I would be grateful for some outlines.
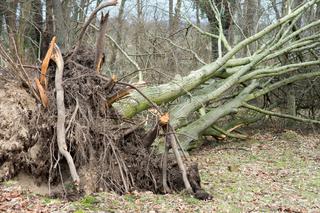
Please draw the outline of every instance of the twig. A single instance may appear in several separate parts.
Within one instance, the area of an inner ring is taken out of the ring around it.
[[[175,47],[180,49],[191,53],[201,64],[205,65],[208,64],[204,62],[199,56],[196,52],[188,48],[183,48],[185,47],[180,46],[172,41],[173,40],[163,37],[159,36],[156,38],[159,38],[165,40]]]

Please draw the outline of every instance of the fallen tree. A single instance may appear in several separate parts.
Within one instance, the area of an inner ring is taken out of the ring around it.
[[[195,146],[188,145],[193,141],[197,141],[201,135],[206,129],[215,124],[218,120],[235,111],[248,102],[259,98],[289,84],[310,78],[313,78],[320,75],[320,72],[316,70],[319,66],[318,57],[313,55],[312,51],[316,50],[319,46],[319,35],[317,31],[320,21],[315,20],[298,29],[294,28],[296,23],[314,4],[320,2],[316,0],[310,0],[256,34],[242,41],[232,48],[224,55],[213,62],[202,67],[186,76],[161,85],[141,88],[141,92],[156,104],[163,104],[172,102],[182,96],[186,96],[173,105],[169,110],[171,118],[171,124],[176,128],[181,142],[184,148],[188,149]],[[112,105],[122,115],[129,118],[146,109],[152,106],[136,91],[132,91],[125,99],[120,100]],[[250,57],[238,58],[233,57],[241,50],[257,40],[265,41],[263,45],[254,53]],[[241,90],[246,91],[246,85],[253,81],[257,82],[256,88],[254,88],[248,93],[246,98],[243,99]],[[190,116],[199,109],[207,107],[205,115]],[[300,54],[304,55],[305,61],[300,61],[295,64],[295,57]],[[287,64],[279,64],[279,60],[283,57],[288,57]],[[271,114],[274,116],[286,117],[291,119],[300,120],[294,116],[289,117],[285,115]],[[309,70],[308,73],[300,74],[296,71],[302,68]],[[225,104],[220,100],[230,99],[229,103]],[[316,123],[318,122],[307,119],[305,121]],[[284,79],[281,77],[290,75],[291,77]],[[216,105],[213,109],[209,109],[211,105]]]

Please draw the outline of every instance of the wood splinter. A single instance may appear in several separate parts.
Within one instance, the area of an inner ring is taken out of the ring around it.
[[[96,72],[99,73],[100,73],[105,60],[105,53],[104,55],[105,47],[105,35],[106,33],[108,20],[109,16],[109,11],[105,16],[102,12],[100,23],[100,29],[97,38],[96,44],[95,63]]]
[[[43,106],[46,108],[48,107],[48,98],[46,94],[46,89],[47,91],[48,84],[47,80],[46,75],[48,69],[49,63],[52,58],[53,51],[56,44],[56,37],[54,36],[51,41],[47,52],[41,66],[41,72],[40,79],[36,78],[34,79],[36,84],[36,86],[39,92],[41,101]]]

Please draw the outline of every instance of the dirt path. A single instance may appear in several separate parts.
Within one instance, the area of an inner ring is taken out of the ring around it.
[[[6,182],[0,186],[0,211],[23,212],[33,212],[37,210],[41,212],[95,212],[99,211],[116,212],[251,212],[271,211],[276,212],[320,212],[320,136],[316,135],[303,137],[290,130],[280,135],[266,134],[256,135],[254,139],[245,142],[207,145],[203,150],[191,153],[191,159],[199,162],[201,176],[203,181],[203,187],[214,196],[213,201],[200,201],[182,193],[171,195],[155,195],[150,192],[128,194],[123,196],[119,196],[113,193],[104,193],[92,196],[87,196],[76,202],[67,202],[34,195],[23,191],[17,187],[14,181]]]

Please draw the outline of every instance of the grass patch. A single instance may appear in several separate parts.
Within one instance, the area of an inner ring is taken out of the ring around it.
[[[99,203],[98,199],[95,197],[91,195],[88,195],[86,196],[79,201],[79,205],[77,205],[81,208],[77,210],[80,211],[82,211],[82,209],[87,209],[94,210],[96,205],[97,204]]]

